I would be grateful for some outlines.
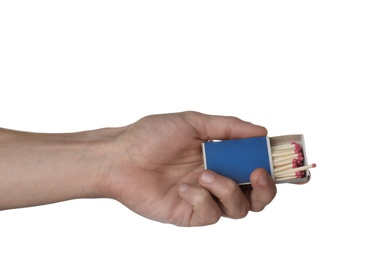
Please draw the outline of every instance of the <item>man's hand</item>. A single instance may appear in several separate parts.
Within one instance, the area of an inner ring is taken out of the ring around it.
[[[267,135],[267,130],[263,127],[246,122],[234,117],[216,116],[207,115],[195,112],[178,113],[148,116],[124,128],[113,143],[115,152],[112,166],[103,179],[102,185],[105,196],[116,199],[133,211],[147,218],[180,226],[195,226],[212,224],[217,222],[221,216],[232,218],[244,218],[249,211],[261,211],[276,196],[276,188],[272,179],[264,169],[257,169],[252,173],[250,178],[253,189],[244,191],[232,180],[216,173],[204,169],[201,144],[211,139],[224,140]]]

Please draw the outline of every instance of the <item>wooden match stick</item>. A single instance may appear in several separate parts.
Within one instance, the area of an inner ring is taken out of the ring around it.
[[[271,150],[274,151],[276,151],[288,149],[295,149],[301,146],[297,143],[293,142],[292,143],[279,145],[271,146]]]
[[[302,153],[296,153],[298,154],[286,155],[288,156],[278,157],[273,160],[273,162],[274,164],[285,160],[292,159],[298,159],[303,160]]]
[[[294,177],[295,178],[301,178],[305,175],[303,171],[302,172],[288,173],[281,175],[275,175],[276,180],[277,179],[286,178]]]
[[[279,172],[278,175],[282,175],[288,173],[292,173],[301,171],[305,171],[311,168],[315,168],[316,166],[316,164],[310,164],[312,165],[307,165],[295,168],[290,169],[283,171]]]
[[[275,177],[279,177],[292,176],[298,176],[296,177],[303,175],[304,175],[304,171],[296,171],[298,172],[294,172],[279,174],[281,173],[275,174]]]
[[[278,152],[272,153],[272,157],[275,158],[273,157],[278,157],[290,155],[297,154],[302,150],[300,149],[294,149],[290,150],[283,150]]]
[[[305,176],[302,176],[298,178],[295,176],[290,176],[288,177],[277,178],[275,179],[279,181],[292,180],[302,178]]]
[[[277,167],[274,168],[274,172],[276,173],[289,169],[295,168],[299,165],[297,163],[293,162],[291,162],[291,163]]]
[[[294,159],[289,159],[281,161],[275,163],[274,161],[273,163],[274,167],[277,167],[290,164],[294,162]]]

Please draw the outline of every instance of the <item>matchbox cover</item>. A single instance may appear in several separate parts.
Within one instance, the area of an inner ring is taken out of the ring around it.
[[[315,167],[315,164],[307,166],[307,157],[303,135],[298,134],[296,135],[288,135],[272,137],[265,136],[228,140],[206,142],[202,144],[204,164],[205,168],[230,178],[241,185],[245,185],[250,184],[250,175],[255,168],[265,168],[269,173],[276,183],[293,183],[310,181],[310,172],[308,168]],[[287,165],[281,165],[286,161],[292,161]],[[299,164],[295,163],[298,159]],[[300,170],[295,172],[295,169]]]

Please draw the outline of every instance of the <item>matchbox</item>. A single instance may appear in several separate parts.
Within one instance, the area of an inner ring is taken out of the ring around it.
[[[276,183],[295,183],[306,182],[310,180],[310,173],[309,169],[315,167],[315,164],[308,165],[304,139],[303,135],[298,134],[296,135],[290,135],[271,137],[263,136],[231,140],[215,141],[206,142],[202,144],[204,163],[205,168],[216,172],[232,179],[240,185],[246,185],[250,184],[250,175],[255,168],[265,168],[269,173]]]

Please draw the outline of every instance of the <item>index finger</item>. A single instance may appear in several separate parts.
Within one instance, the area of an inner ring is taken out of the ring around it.
[[[205,128],[204,130],[208,138],[206,139],[213,139],[224,140],[244,138],[250,137],[263,136],[267,136],[267,130],[265,127],[257,125],[251,123],[232,116],[227,116],[209,115],[201,114],[201,119]]]

